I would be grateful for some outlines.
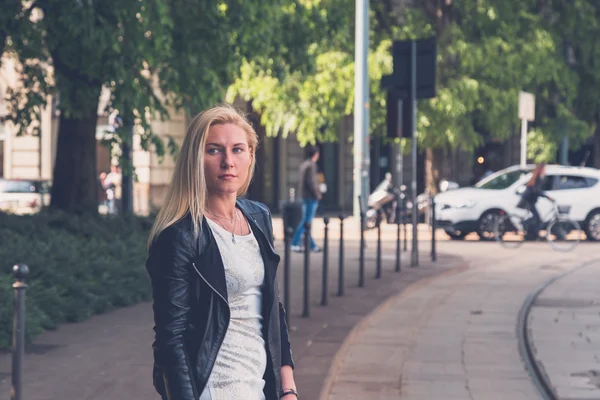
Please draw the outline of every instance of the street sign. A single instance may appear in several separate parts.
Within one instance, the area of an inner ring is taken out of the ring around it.
[[[393,71],[391,75],[383,76],[381,80],[381,87],[391,92],[398,99],[408,99],[410,95],[411,63],[411,43],[414,41],[409,40],[407,41],[395,41],[392,48],[393,60]],[[417,70],[416,99],[433,98],[436,94],[436,68],[437,46],[436,38],[415,40],[416,46],[416,64]]]
[[[535,121],[535,97],[533,94],[522,91],[519,94],[519,118],[521,121],[521,140],[520,163],[521,168],[525,168],[527,161],[527,121]]]
[[[535,121],[535,96],[532,94],[527,92],[521,91],[519,94],[519,119],[524,120],[531,121]]]
[[[412,41],[394,41],[392,50],[394,67],[391,75],[383,76],[381,80],[382,88],[387,89],[387,136],[391,138],[401,137],[412,138],[412,131],[411,127],[413,122],[412,104],[410,100],[411,80],[411,46],[414,41],[416,48],[416,99],[430,98],[435,97],[436,89],[436,66],[437,46],[435,37]]]

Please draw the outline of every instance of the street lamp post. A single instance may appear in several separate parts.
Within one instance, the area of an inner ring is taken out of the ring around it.
[[[369,188],[369,145],[368,141],[369,113],[369,90],[368,67],[369,31],[369,0],[356,0],[355,33],[355,94],[354,117],[354,209],[354,216],[358,220],[360,214],[361,206],[358,201],[360,195],[362,199],[366,199]]]

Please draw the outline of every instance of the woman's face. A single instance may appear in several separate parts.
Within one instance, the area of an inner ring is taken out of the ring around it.
[[[204,158],[205,177],[209,194],[236,194],[248,179],[249,169],[253,156],[252,151],[249,147],[247,137],[247,133],[241,128],[234,124],[219,124],[209,128],[205,149]]]

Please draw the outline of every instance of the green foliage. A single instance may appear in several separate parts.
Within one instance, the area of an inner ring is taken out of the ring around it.
[[[172,147],[155,137],[149,129],[148,118],[168,118],[167,106],[182,107],[192,114],[222,99],[226,92],[228,101],[238,96],[252,103],[269,135],[296,133],[300,143],[337,140],[339,123],[353,110],[354,62],[354,0],[290,0],[197,2],[193,0],[160,0],[85,2],[74,0],[40,0],[29,3],[7,0],[0,18],[0,49],[21,62],[24,85],[8,93],[10,117],[25,130],[36,131],[36,117],[47,93],[60,93],[60,111],[78,116],[98,95],[98,88],[103,85],[111,90],[111,107],[120,110],[125,119],[124,128],[139,126],[145,148],[154,146],[159,154]],[[580,144],[593,132],[599,120],[600,52],[594,42],[600,31],[600,3],[593,0],[504,0],[465,0],[453,2],[451,7],[432,0],[405,2],[386,0],[370,3],[371,49],[369,63],[371,89],[370,112],[371,134],[383,134],[385,125],[385,98],[379,86],[380,76],[391,72],[390,41],[438,36],[438,97],[419,103],[418,129],[421,146],[475,148],[490,138],[504,139],[518,131],[517,109],[518,93],[522,89],[536,94],[536,137],[553,143],[567,131],[572,147]],[[565,62],[565,43],[570,43],[576,63],[572,66]],[[45,65],[54,66],[55,77],[48,76]]]
[[[296,22],[294,31],[289,31],[286,17],[297,3],[291,0],[270,0],[255,2],[236,0],[222,0],[218,2],[198,2],[194,0],[159,0],[83,2],[78,0],[38,0],[27,4],[11,0],[0,18],[0,50],[20,63],[23,84],[7,94],[9,112],[7,118],[15,123],[23,133],[38,127],[39,114],[48,94],[58,94],[58,109],[66,115],[77,119],[88,114],[96,106],[101,86],[110,89],[109,109],[118,110],[124,122],[113,141],[120,143],[127,140],[133,126],[141,133],[143,149],[154,148],[160,156],[168,147],[150,129],[150,119],[169,118],[169,110],[183,107],[191,114],[222,100],[227,87],[239,72],[242,60],[246,59],[266,63],[306,64],[301,60],[306,52],[298,40],[306,29]],[[272,38],[281,38],[284,32],[295,44],[284,48]]]
[[[5,95],[8,114],[0,117],[0,123],[10,120],[21,127],[21,131],[33,134],[39,134],[40,122],[39,118],[42,109],[46,104],[46,96],[51,90],[53,82],[49,76],[46,62],[49,54],[41,50],[43,47],[44,33],[38,24],[32,23],[39,15],[40,10],[35,6],[35,2],[26,5],[20,0],[5,0],[0,15],[0,66],[2,66],[3,58],[21,61],[15,65],[17,74],[23,78],[15,87],[8,87]]]
[[[308,80],[305,75],[298,72],[289,75],[282,82],[272,75],[248,63],[243,66],[241,76],[229,89],[227,100],[231,101],[237,96],[252,102],[254,109],[261,113],[261,122],[266,128],[267,134],[272,136],[281,133],[284,137],[291,132],[296,132],[299,142],[303,145],[316,140],[323,141],[336,141],[338,134],[338,125],[343,116],[351,112],[352,108],[351,98],[348,94],[353,91],[354,73],[353,64],[344,52],[331,52],[317,55],[315,71]]]
[[[472,150],[481,144],[484,138],[505,139],[518,131],[518,94],[521,89],[536,94],[536,138],[547,137],[551,142],[564,134],[556,125],[557,110],[564,111],[570,107],[575,96],[577,77],[563,61],[560,44],[552,31],[548,30],[531,1],[462,1],[454,10],[454,19],[450,25],[444,28],[439,39],[438,80],[438,97],[422,104],[420,111],[419,132],[423,145],[433,147],[449,146]],[[580,144],[588,134],[572,113],[562,112],[563,123],[577,129],[569,131],[573,143]],[[411,12],[422,13],[418,8]]]
[[[354,71],[353,53],[354,33],[354,2],[349,0],[298,0],[293,6],[285,11],[285,21],[287,25],[275,29],[290,33],[283,36],[277,48],[282,50],[284,55],[297,48],[305,49],[306,56],[294,58],[292,63],[285,59],[279,58],[268,64],[245,61],[239,76],[229,88],[226,99],[230,102],[237,96],[252,102],[252,106],[261,116],[261,122],[265,127],[268,135],[282,134],[285,138],[290,132],[295,132],[301,145],[318,141],[335,141],[338,137],[338,128],[343,116],[351,113],[353,105]],[[288,26],[300,26],[304,27],[300,35],[292,31]]]
[[[586,122],[585,126],[580,125],[574,129],[583,130],[582,134],[596,134],[597,139],[600,133],[598,126],[600,119],[600,99],[598,95],[600,88],[600,71],[598,67],[600,63],[600,49],[596,43],[596,39],[600,34],[600,3],[593,0],[579,0],[565,1],[552,0],[548,6],[545,22],[550,29],[554,30],[563,42],[562,48],[565,60],[577,75],[578,79],[576,83],[574,101],[571,108],[559,110],[562,115],[575,116],[580,120]]]
[[[536,129],[533,129],[528,132],[527,139],[528,143],[527,152],[527,158],[535,163],[551,163],[556,161],[556,154],[558,150],[558,146],[556,141],[551,140],[540,131]]]
[[[569,67],[565,62],[563,41],[564,27],[554,21],[567,18],[572,40],[585,43],[579,50],[588,60],[587,75],[597,75],[589,60],[600,54],[592,45],[592,39],[598,35],[600,6],[589,0],[543,4],[532,0],[522,1],[464,0],[453,4],[452,13],[431,0],[401,4],[393,0],[371,3],[371,49],[369,61],[371,91],[370,112],[371,134],[382,134],[385,130],[385,97],[379,86],[380,76],[392,72],[391,57],[389,53],[391,41],[438,36],[438,82],[436,98],[419,102],[418,127],[420,145],[424,147],[459,147],[472,151],[490,138],[505,139],[517,133],[519,124],[517,113],[519,91],[524,90],[536,94],[535,140],[553,144],[567,131],[572,146],[577,146],[589,137],[592,120],[598,107],[592,109],[589,104],[595,105],[596,80],[592,80],[592,88],[582,92],[582,73]],[[310,27],[305,35],[310,43],[308,65],[301,74],[290,73],[287,65],[277,70],[254,64],[245,64],[237,81],[230,87],[227,98],[231,100],[237,95],[253,103],[270,135],[296,133],[301,144],[310,142],[336,140],[338,123],[353,110],[354,38],[354,3],[349,1],[302,1],[305,9],[290,16],[291,20],[310,21],[299,25]],[[569,12],[561,16],[561,7],[567,7]],[[582,25],[574,21],[588,21]]]
[[[11,344],[13,308],[11,267],[17,263],[26,263],[31,270],[26,293],[26,336],[29,341],[45,330],[52,329],[65,322],[78,322],[96,314],[150,299],[150,287],[144,265],[147,252],[145,244],[152,222],[146,218],[129,217],[125,218],[75,217],[59,212],[43,212],[32,216],[19,216],[0,214],[0,257],[3,261],[0,275],[0,347],[7,347]]]

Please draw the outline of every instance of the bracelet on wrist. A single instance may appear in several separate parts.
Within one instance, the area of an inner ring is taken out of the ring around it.
[[[290,388],[286,389],[282,389],[280,392],[279,397],[280,399],[286,396],[291,394],[296,396],[296,398],[299,398],[298,392],[294,389]]]

